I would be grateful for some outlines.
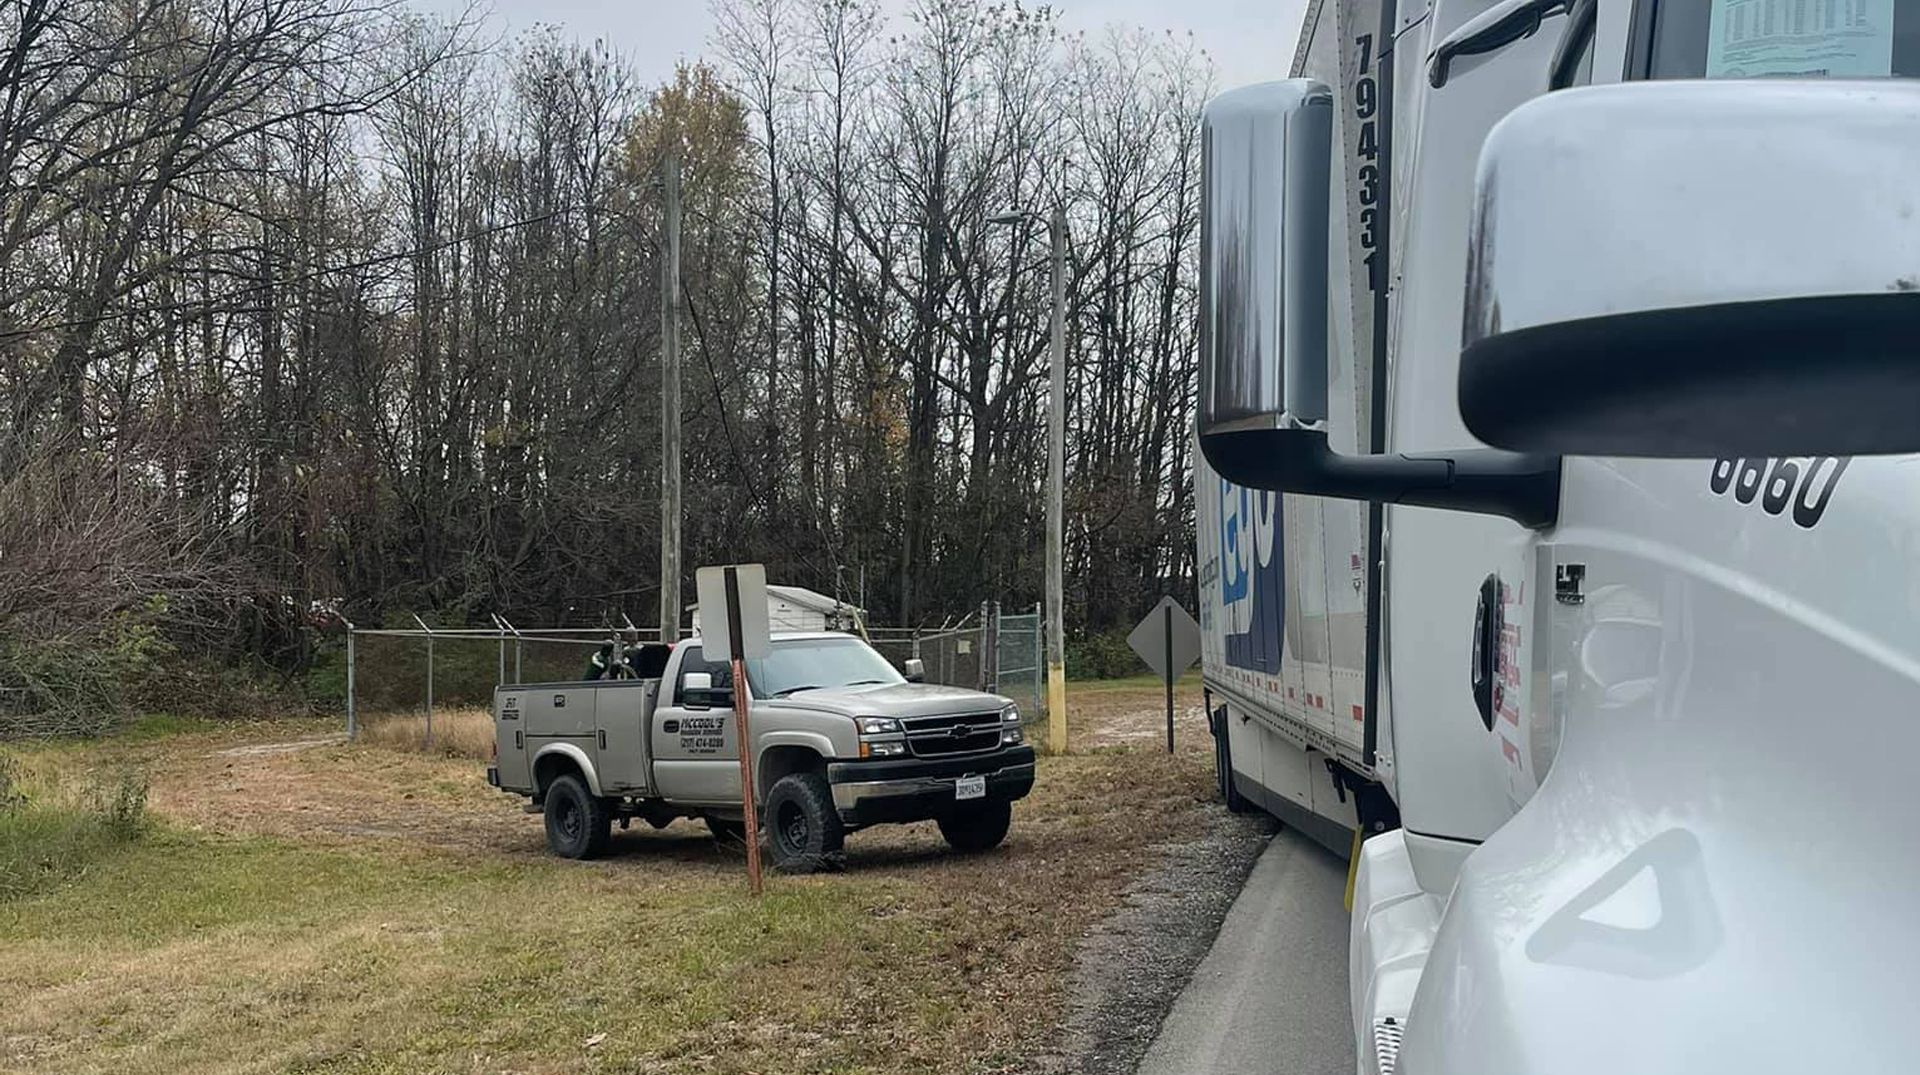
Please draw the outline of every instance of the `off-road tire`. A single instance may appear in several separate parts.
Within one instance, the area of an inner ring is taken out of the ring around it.
[[[579,860],[596,858],[605,853],[611,839],[611,814],[605,801],[591,794],[581,778],[571,773],[557,777],[547,789],[544,799],[544,816],[546,833],[550,849],[561,857]]]
[[[844,827],[832,800],[830,789],[824,775],[816,772],[791,773],[776,781],[767,793],[764,809],[764,824],[774,865],[783,872],[801,874],[838,869],[843,865]]]
[[[709,815],[703,819],[714,840],[722,845],[731,846],[744,845],[745,835],[745,824],[740,820],[717,817]]]
[[[1002,802],[983,804],[944,815],[937,819],[938,828],[952,849],[962,853],[977,853],[987,851],[999,845],[1008,833],[1011,821],[1011,803]]]

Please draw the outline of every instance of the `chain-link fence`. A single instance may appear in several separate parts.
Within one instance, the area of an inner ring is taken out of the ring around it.
[[[656,641],[658,630],[623,627],[520,629],[500,619],[493,628],[431,628],[423,623],[412,629],[349,627],[346,670],[347,734],[356,738],[367,718],[425,717],[418,733],[431,745],[458,720],[472,723],[476,713],[490,709],[494,686],[507,683],[576,681],[585,678],[594,653],[609,642]]]
[[[347,733],[357,736],[365,717],[424,716],[418,735],[433,744],[455,719],[472,723],[476,710],[487,710],[496,684],[575,681],[585,678],[593,654],[607,642],[657,641],[658,630],[625,627],[518,629],[503,620],[490,628],[349,628],[346,675]],[[865,632],[870,643],[899,669],[913,658],[922,661],[927,682],[1000,693],[1016,701],[1026,724],[1043,722],[1043,671],[1040,611],[1006,614],[997,603],[983,603],[978,610],[950,625],[932,629],[869,626]]]

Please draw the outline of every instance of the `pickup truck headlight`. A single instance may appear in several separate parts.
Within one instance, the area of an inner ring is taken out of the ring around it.
[[[906,752],[906,745],[904,741],[860,742],[860,757],[865,758],[905,756]]]
[[[1003,728],[1001,741],[1003,745],[1014,745],[1021,744],[1024,739],[1022,729],[1016,725],[1011,725]]]
[[[899,721],[893,718],[877,717],[856,717],[856,723],[860,734],[865,735],[898,734],[902,731]]]
[[[1009,704],[1001,710],[1001,719],[1003,723],[1012,724],[1018,724],[1020,720],[1020,714],[1016,704]]]

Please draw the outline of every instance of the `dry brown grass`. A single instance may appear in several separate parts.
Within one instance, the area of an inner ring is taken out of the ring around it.
[[[741,856],[689,822],[617,832],[611,857],[589,864],[558,861],[545,853],[540,820],[485,784],[478,762],[421,751],[423,719],[349,746],[319,728],[188,731],[156,739],[50,747],[68,767],[138,752],[154,774],[153,810],[172,823],[68,888],[0,906],[0,995],[22,999],[0,1007],[0,1072],[154,1073],[190,1070],[215,1075],[293,1070],[356,1073],[500,1072],[743,1075],[750,1072],[979,1074],[1040,1071],[1066,1010],[1066,987],[1079,940],[1121,901],[1130,881],[1156,862],[1155,845],[1196,831],[1211,808],[1206,754],[1121,746],[1042,761],[1038,783],[1001,850],[972,858],[950,855],[931,824],[880,827],[851,836],[846,873],[806,878],[771,876],[763,900],[745,895]],[[1140,690],[1137,719],[1153,727],[1156,695]],[[1122,691],[1099,699],[1103,719],[1118,720]],[[480,728],[486,715],[475,710],[459,723]]]
[[[359,732],[359,743],[373,748],[424,753],[438,756],[484,760],[490,758],[494,744],[494,729],[491,714],[484,709],[468,707],[453,709],[435,709],[430,735],[425,713],[377,716],[366,720]]]

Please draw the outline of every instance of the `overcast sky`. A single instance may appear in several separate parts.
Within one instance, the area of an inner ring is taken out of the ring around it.
[[[1064,29],[1098,31],[1110,23],[1191,32],[1216,63],[1219,89],[1286,76],[1306,0],[1061,0],[1051,5],[1061,12]],[[620,3],[589,0],[477,0],[483,10],[492,3],[492,30],[509,36],[538,23],[552,23],[584,41],[602,37],[634,62],[646,83],[667,80],[677,59],[690,59],[708,51],[712,29],[708,0],[626,0]],[[413,0],[424,7],[451,12],[469,6],[464,0]],[[894,14],[905,9],[910,0],[879,0],[881,7]]]

